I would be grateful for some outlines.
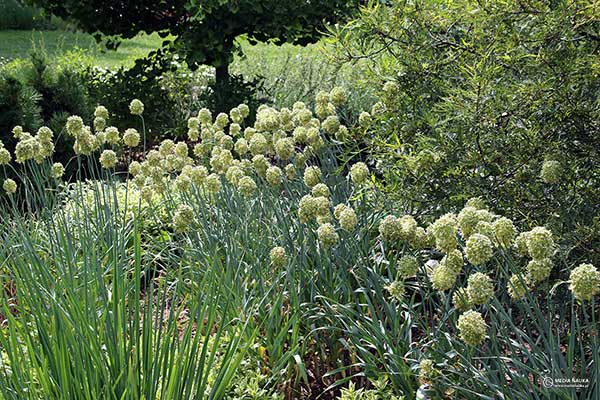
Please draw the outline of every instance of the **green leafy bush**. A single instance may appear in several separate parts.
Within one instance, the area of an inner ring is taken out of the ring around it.
[[[583,254],[598,261],[599,233],[600,176],[596,161],[600,156],[598,142],[600,135],[600,94],[597,3],[590,1],[536,1],[520,2],[414,1],[364,7],[361,17],[334,31],[337,57],[344,62],[369,62],[368,75],[372,85],[380,88],[380,102],[374,110],[372,124],[361,129],[366,138],[363,146],[375,164],[390,195],[407,205],[435,215],[462,204],[469,197],[482,196],[496,209],[521,222],[549,224],[557,230],[566,233],[563,244],[575,260]]]

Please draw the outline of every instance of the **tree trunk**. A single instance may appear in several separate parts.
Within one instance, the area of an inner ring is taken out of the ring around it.
[[[229,81],[229,64],[227,63],[216,67],[216,82],[217,86],[221,87],[227,85]]]

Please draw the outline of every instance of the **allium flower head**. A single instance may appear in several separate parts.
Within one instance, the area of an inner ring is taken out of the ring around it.
[[[183,232],[187,231],[193,222],[195,217],[193,209],[191,206],[184,204],[179,205],[175,211],[173,218],[173,225],[176,232]]]
[[[266,177],[266,172],[269,167],[270,167],[270,163],[269,162],[265,156],[261,154],[257,155],[252,158],[252,163],[255,170],[258,175],[262,177]]]
[[[331,101],[334,105],[339,106],[341,105],[346,101],[347,97],[347,93],[345,89],[341,87],[334,87],[330,92],[329,96]]]
[[[359,118],[359,124],[361,127],[365,127],[369,125],[372,119],[370,114],[368,112],[364,111],[360,113]]]
[[[272,265],[276,267],[281,267],[287,264],[288,258],[285,248],[281,247],[282,246],[279,246],[272,248],[270,252],[270,260]]]
[[[520,275],[512,275],[507,285],[508,292],[512,299],[516,300],[520,299],[524,297],[528,290],[525,277]]]
[[[529,281],[533,284],[539,283],[545,280],[549,277],[553,267],[552,259],[548,258],[532,259],[527,265],[527,273]]]
[[[470,310],[459,316],[458,323],[459,335],[462,341],[469,345],[474,346],[480,345],[485,339],[487,326],[481,314],[478,312]]]
[[[144,105],[141,101],[137,99],[134,99],[130,102],[129,109],[132,115],[142,115],[144,110]]]
[[[277,156],[282,160],[286,161],[292,158],[295,152],[294,143],[293,138],[285,137],[287,138],[282,138],[278,140],[275,144],[275,151]]]
[[[238,107],[237,107],[240,113],[240,114],[244,119],[248,117],[250,113],[250,110],[248,105],[243,103],[241,104],[239,104]]]
[[[101,105],[99,105],[95,108],[94,115],[94,116],[100,118],[107,119],[109,118],[109,114],[107,108]]]
[[[0,165],[5,165],[9,164],[12,158],[12,157],[9,151],[6,149],[2,147],[1,149],[0,147]]]
[[[487,209],[487,205],[484,200],[480,197],[473,197],[475,198],[471,198],[466,202],[465,207],[471,207],[475,208],[479,210],[483,210]]]
[[[13,194],[15,193],[17,189],[17,185],[15,181],[9,178],[5,180],[3,184],[3,188],[7,194]]]
[[[61,163],[57,162],[58,163],[54,163],[51,168],[51,176],[56,179],[59,179],[64,175],[65,169],[63,165]]]
[[[407,255],[405,255],[398,260],[397,269],[398,276],[403,279],[414,277],[417,273],[420,265],[416,257]]]
[[[385,287],[385,288],[394,299],[401,302],[405,292],[405,286],[403,281],[399,280],[395,280]]]
[[[315,185],[312,188],[311,192],[314,197],[318,197],[320,196],[329,198],[331,195],[331,193],[328,187],[323,183],[319,183]]]
[[[435,379],[439,376],[439,371],[436,369],[434,361],[430,359],[423,359],[419,365],[419,383],[424,384],[429,384],[433,383]]]
[[[347,231],[352,231],[356,228],[357,222],[357,218],[356,213],[353,208],[348,207],[343,211],[342,211],[339,217],[339,222],[341,228]]]
[[[383,239],[386,241],[394,242],[400,239],[402,233],[402,229],[400,221],[398,218],[392,215],[388,215],[380,222],[379,227],[379,231]]]
[[[252,178],[248,176],[243,176],[238,182],[237,187],[240,192],[244,197],[248,198],[253,197],[256,191],[257,187],[256,183],[255,182]]]
[[[494,286],[489,276],[479,272],[477,272],[469,276],[468,280],[467,291],[470,301],[475,304],[479,305],[487,303],[494,295]]]
[[[83,129],[84,125],[82,118],[78,116],[70,116],[67,120],[66,127],[67,133],[72,136],[75,137],[79,136],[79,135]]]
[[[535,259],[541,259],[550,258],[554,252],[555,248],[555,244],[550,231],[544,227],[535,227],[528,233],[526,245],[530,256]]]
[[[569,287],[576,299],[583,301],[589,301],[600,292],[600,272],[591,264],[580,264],[579,266],[573,269],[570,275],[570,285]]]
[[[446,265],[457,274],[461,272],[464,264],[463,254],[457,248],[447,254],[442,260],[441,263]]]
[[[239,138],[236,142],[234,146],[234,148],[237,154],[241,156],[242,155],[246,154],[249,150],[248,143],[244,138]]]
[[[256,133],[250,138],[249,145],[249,149],[252,155],[260,155],[266,152],[268,145],[268,141],[262,133]]]
[[[189,192],[191,188],[192,182],[191,178],[187,175],[182,173],[182,174],[178,175],[174,183],[175,190],[180,193],[185,193]]]
[[[336,205],[334,209],[334,217],[337,219],[339,219],[342,212],[348,208],[349,207],[345,204],[341,203],[337,205]]]
[[[22,126],[18,125],[12,129],[13,138],[20,139],[24,131],[23,130]],[[78,118],[81,122],[81,127],[83,127],[83,122],[80,117],[75,117]],[[67,121],[67,131],[69,126],[69,121],[71,118],[70,116],[69,119]]]
[[[111,150],[104,150],[101,155],[100,158],[100,162],[102,167],[106,169],[114,168],[116,166],[117,160],[117,156],[115,152]]]
[[[106,143],[108,143],[112,145],[114,145],[118,144],[120,140],[119,131],[116,127],[110,127],[106,128],[104,132],[105,134],[105,139]]]
[[[543,182],[550,184],[558,183],[560,181],[562,172],[562,167],[559,161],[553,160],[546,160],[543,164],[541,169],[540,176]]]
[[[470,235],[474,232],[479,219],[477,212],[478,210],[474,207],[464,207],[459,213],[457,217],[458,224],[460,229],[461,233],[465,239],[468,239]]]
[[[283,180],[283,173],[281,169],[276,166],[272,166],[267,169],[266,174],[266,179],[268,183],[272,186],[280,186]]]
[[[317,235],[319,240],[321,244],[324,248],[328,248],[336,244],[339,240],[339,236],[334,227],[331,223],[325,223],[320,225],[317,231]]]
[[[429,230],[435,239],[435,244],[436,248],[443,252],[448,253],[455,249],[457,245],[456,233],[457,231],[457,220],[455,214],[448,213],[437,219],[434,223],[430,225]]]
[[[332,116],[329,116],[323,121],[322,126],[323,129],[327,134],[332,135],[336,133],[340,126],[340,124],[339,120],[336,116],[330,115]]]
[[[414,235],[410,241],[412,248],[416,250],[426,249],[430,244],[430,237],[425,229],[421,227],[416,227]]]
[[[205,180],[208,175],[208,171],[206,167],[204,166],[194,166],[190,172],[190,176],[194,184],[199,186],[203,184]]]
[[[124,132],[123,137],[123,141],[126,146],[130,147],[134,147],[138,145],[140,141],[140,136],[139,132],[135,129],[133,128],[129,128]]]
[[[304,174],[304,182],[307,186],[312,188],[314,186],[318,184],[321,180],[321,170],[316,166],[310,166],[305,169]]]
[[[202,124],[207,125],[212,123],[212,115],[211,111],[206,108],[202,108],[198,113],[198,117]]]
[[[189,152],[187,144],[184,142],[178,142],[175,147],[175,151],[174,149],[175,154],[179,157],[187,157]]]
[[[369,170],[366,164],[362,162],[358,162],[351,167],[350,174],[352,182],[359,185],[365,182],[369,179]]]
[[[206,190],[210,193],[215,194],[221,191],[222,185],[221,180],[218,174],[213,173],[209,175],[208,175],[204,181],[204,186]]]
[[[456,281],[457,275],[451,268],[441,262],[433,271],[431,278],[432,284],[434,289],[442,291],[450,290],[454,285]]]
[[[473,305],[470,299],[466,288],[460,288],[453,294],[452,298],[452,302],[455,308],[459,311],[463,312],[472,309]]]
[[[296,177],[297,173],[297,171],[295,165],[290,163],[291,164],[286,165],[284,169],[285,169],[285,173],[288,179],[288,180],[292,180]]]
[[[495,234],[495,239],[499,245],[505,248],[510,248],[515,237],[517,232],[515,227],[512,221],[506,217],[502,217],[493,222],[493,227]]]
[[[527,244],[529,232],[522,232],[516,237],[515,242],[515,248],[518,254],[522,255],[523,256],[528,256],[529,254],[527,246]]]
[[[468,260],[471,264],[476,265],[482,265],[489,261],[493,255],[493,248],[491,240],[487,236],[477,233],[471,235],[467,241],[465,251]]]
[[[483,235],[491,239],[495,238],[495,232],[493,224],[489,222],[481,220],[482,221],[479,221],[475,227],[475,232],[479,234]]]
[[[400,238],[404,240],[410,240],[414,237],[417,227],[417,223],[415,219],[410,215],[404,215],[398,219],[400,226]]]

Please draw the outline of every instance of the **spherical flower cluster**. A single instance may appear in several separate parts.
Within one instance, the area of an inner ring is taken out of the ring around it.
[[[398,218],[392,215],[388,215],[380,222],[379,227],[379,231],[383,239],[387,241],[393,242],[399,240],[401,235],[401,227],[400,222]]]
[[[560,162],[555,160],[546,160],[543,164],[541,169],[540,176],[543,182],[550,184],[558,183],[561,178],[562,168]]]
[[[133,128],[129,128],[124,132],[123,137],[123,141],[125,145],[129,147],[133,147],[137,146],[140,142],[140,135],[138,131],[137,130]]]
[[[305,183],[308,187],[312,187],[318,184],[321,180],[321,172],[319,168],[315,166],[310,166],[305,169],[303,178]]]
[[[369,177],[369,170],[366,164],[362,162],[358,162],[351,167],[350,174],[352,182],[359,185],[367,181]]]
[[[528,254],[527,244],[529,232],[522,232],[516,237],[514,245],[515,249],[517,253],[523,256],[527,256]]]
[[[315,197],[320,197],[318,196],[330,198],[331,194],[331,193],[328,187],[323,183],[318,183],[312,187],[311,194]]]
[[[130,102],[129,109],[132,115],[142,115],[144,110],[144,105],[141,101],[137,99],[134,99]]]
[[[357,222],[357,217],[354,209],[348,207],[340,213],[339,219],[340,227],[347,231],[352,231],[356,228]]]
[[[117,160],[117,156],[115,152],[111,150],[105,150],[101,153],[100,160],[101,166],[106,169],[114,168],[116,166]]]
[[[253,197],[257,189],[257,186],[255,182],[252,178],[248,176],[243,176],[238,182],[237,187],[240,192],[244,197],[248,198]]]
[[[339,120],[336,116],[330,115],[332,116],[329,116],[323,121],[322,126],[323,130],[327,133],[331,135],[336,133],[340,126],[340,124]]]
[[[17,185],[15,181],[9,178],[5,180],[3,184],[3,188],[7,194],[13,194],[15,193],[17,189]]]
[[[470,301],[474,304],[479,305],[487,303],[494,295],[494,286],[489,276],[479,272],[477,272],[469,276],[468,280],[467,289],[466,289],[469,296]]]
[[[194,220],[194,212],[192,207],[185,204],[183,204],[178,206],[178,207],[175,211],[173,218],[173,225],[176,232],[186,232]]]
[[[294,164],[287,164],[284,169],[286,175],[288,179],[289,180],[293,180],[296,176],[297,172],[296,168]]]
[[[319,240],[321,244],[324,248],[328,248],[336,244],[339,240],[339,236],[334,227],[331,223],[325,223],[320,225],[317,231],[317,235]]]
[[[462,253],[457,248],[449,253],[442,259],[441,263],[446,265],[456,274],[460,273],[464,265],[464,261]]]
[[[275,144],[275,150],[276,154],[280,159],[285,161],[291,159],[295,153],[294,142],[292,138],[286,137],[287,138],[282,138],[278,140]]]
[[[329,96],[331,100],[332,103],[337,106],[341,105],[346,101],[347,97],[347,93],[345,89],[341,87],[334,87],[330,92]]]
[[[428,229],[435,239],[435,244],[436,248],[443,252],[448,253],[457,248],[457,243],[456,235],[457,231],[457,220],[455,214],[448,213],[437,219]]]
[[[430,237],[425,229],[421,227],[417,227],[415,230],[414,236],[410,239],[410,243],[413,249],[418,250],[424,249],[428,247],[431,243]]]
[[[579,266],[573,269],[570,275],[570,285],[569,287],[576,299],[583,301],[589,301],[600,292],[600,272],[591,264],[580,264]]]
[[[204,186],[208,193],[216,194],[217,193],[221,191],[222,187],[221,179],[220,178],[218,174],[213,173],[209,175],[208,175],[204,181]]]
[[[402,257],[398,261],[397,268],[398,278],[405,279],[410,278],[416,276],[420,265],[416,257],[407,255]]]
[[[118,144],[120,140],[119,132],[117,128],[115,127],[109,127],[105,129],[104,134],[104,138],[105,142],[109,144],[114,145]]]
[[[434,382],[434,380],[439,376],[439,371],[436,369],[434,361],[430,359],[423,359],[419,364],[419,383],[424,384],[430,384]]]
[[[544,227],[535,227],[528,233],[526,245],[529,255],[534,259],[541,259],[550,258],[554,252],[555,248],[555,244],[550,231]]]
[[[282,246],[279,246],[272,248],[269,254],[270,254],[270,260],[272,265],[276,267],[280,267],[285,265],[288,261],[288,257],[285,248],[281,247]]]
[[[249,140],[249,149],[252,155],[259,155],[264,153],[267,149],[268,145],[268,141],[262,133],[254,133]]]
[[[59,179],[64,175],[65,169],[63,165],[61,163],[57,162],[58,163],[54,163],[51,168],[51,176],[56,179]]]
[[[460,288],[453,294],[452,299],[455,308],[459,311],[465,311],[470,310],[473,306],[468,294],[466,288]]]
[[[267,169],[266,174],[266,179],[268,183],[272,186],[280,186],[283,180],[283,173],[281,169],[276,166],[272,166]]]
[[[541,282],[545,280],[549,277],[552,270],[553,266],[552,260],[548,258],[543,258],[541,259],[534,259],[530,261],[527,265],[527,273],[528,279],[532,284],[536,284]]]
[[[515,237],[517,232],[515,227],[512,221],[506,217],[502,217],[493,222],[493,226],[496,242],[501,246],[505,248],[510,248]]]
[[[385,287],[385,289],[389,292],[390,296],[391,296],[398,301],[402,301],[405,291],[405,285],[403,281],[399,280],[395,280]]]
[[[487,209],[487,206],[484,200],[480,197],[473,197],[475,198],[471,198],[466,202],[465,207],[472,207],[479,210],[483,210]]]
[[[453,270],[446,265],[441,263],[436,267],[435,267],[431,276],[432,286],[437,290],[443,291],[450,290],[454,285],[456,281],[457,275]]]
[[[235,165],[231,165],[227,170],[225,176],[226,180],[232,184],[232,185],[236,186],[241,178],[246,175],[245,174],[244,172],[239,166]]]
[[[520,299],[524,297],[528,290],[526,279],[524,276],[518,275],[512,275],[508,283],[507,287],[509,295],[515,300]]]
[[[370,114],[369,113],[369,112],[364,111],[360,113],[358,121],[359,121],[359,125],[362,127],[365,127],[369,125],[372,119]]]
[[[476,265],[482,265],[489,261],[493,255],[493,249],[491,240],[487,236],[477,233],[471,235],[467,241],[465,251],[468,260],[471,264]]]
[[[474,346],[480,345],[485,339],[487,326],[481,314],[478,312],[470,310],[459,316],[458,323],[459,335],[462,341],[469,345]]]
[[[5,165],[9,164],[12,158],[12,157],[9,151],[3,147],[2,143],[0,141],[0,165]]]

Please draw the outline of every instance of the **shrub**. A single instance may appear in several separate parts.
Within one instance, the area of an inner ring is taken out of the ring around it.
[[[380,88],[380,99],[372,113],[377,122],[362,128],[368,153],[390,195],[431,215],[458,206],[470,197],[482,196],[496,209],[523,223],[545,223],[566,234],[562,243],[565,248],[578,247],[571,257],[593,257],[597,262],[598,232],[598,190],[600,175],[594,165],[599,156],[598,94],[600,89],[598,74],[597,18],[592,16],[596,8],[591,1],[534,1],[525,3],[508,1],[476,3],[467,1],[437,2],[412,1],[364,7],[361,17],[334,31],[339,61],[368,63],[367,76],[372,85]]]

